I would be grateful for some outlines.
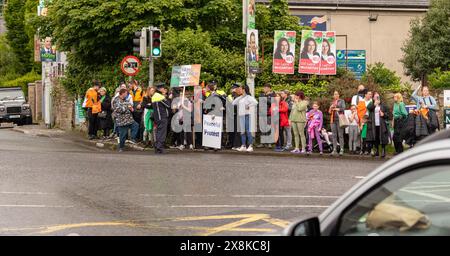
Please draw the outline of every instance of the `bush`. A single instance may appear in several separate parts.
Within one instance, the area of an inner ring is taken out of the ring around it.
[[[442,71],[439,69],[435,69],[435,71],[431,74],[429,75],[428,79],[429,85],[430,83],[431,88],[436,89],[446,89],[450,88],[450,71]]]
[[[28,97],[28,85],[29,83],[33,83],[38,80],[41,80],[41,75],[38,74],[32,71],[23,76],[17,78],[13,80],[7,81],[2,84],[2,87],[21,87],[26,97],[27,95]]]

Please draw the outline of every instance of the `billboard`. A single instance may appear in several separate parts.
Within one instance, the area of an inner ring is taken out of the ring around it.
[[[337,66],[340,68],[344,68],[348,65],[348,70],[354,74],[357,79],[361,79],[364,74],[365,74],[366,70],[366,51],[364,50],[348,50],[347,52],[344,50],[337,50]],[[346,52],[348,56],[348,64],[347,64],[346,57]]]
[[[296,16],[300,18],[300,22],[299,25],[303,26],[307,26],[311,27],[312,30],[321,31],[326,31],[327,29],[327,16],[325,15],[298,15]]]
[[[282,31],[276,30],[274,36],[274,43],[273,64],[272,69],[273,73],[284,74],[294,74],[295,56],[296,35],[296,31]]]

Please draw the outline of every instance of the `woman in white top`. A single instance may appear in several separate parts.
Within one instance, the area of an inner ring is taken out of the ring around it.
[[[242,146],[237,150],[242,152],[245,151],[249,152],[253,152],[253,136],[250,129],[251,127],[251,120],[255,113],[256,107],[258,103],[254,97],[250,95],[247,85],[245,88],[239,84],[235,84],[236,92],[239,96],[231,103],[238,106],[238,113],[239,123],[238,130],[241,134],[241,138]],[[248,147],[246,146],[248,143]]]

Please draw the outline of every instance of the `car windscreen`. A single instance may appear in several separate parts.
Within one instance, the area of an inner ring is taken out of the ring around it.
[[[0,101],[5,100],[23,100],[24,98],[23,92],[20,90],[0,90]]]

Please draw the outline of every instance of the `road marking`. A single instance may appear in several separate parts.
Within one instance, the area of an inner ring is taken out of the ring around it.
[[[49,205],[0,205],[0,207],[5,208],[72,208],[75,206],[67,206]]]
[[[222,197],[243,198],[339,198],[339,196],[319,195],[180,195],[158,194],[140,194],[140,196],[149,197]]]
[[[328,205],[151,205],[147,206],[144,206],[144,208],[327,208],[330,206]]]
[[[214,228],[211,229],[211,230],[204,233],[200,234],[200,236],[208,236],[222,232],[229,231],[235,228],[237,228],[246,224],[258,221],[263,219],[267,216],[261,215],[255,215],[255,216],[247,218],[234,222],[227,224]]]
[[[364,176],[354,176],[355,179],[363,179],[366,177]]]
[[[15,192],[1,191],[0,194],[11,194],[28,195],[54,195],[53,193],[37,192]]]
[[[285,227],[289,226],[290,222],[284,220],[273,218],[264,218],[263,220],[276,226],[282,227],[283,228],[287,228]]]

